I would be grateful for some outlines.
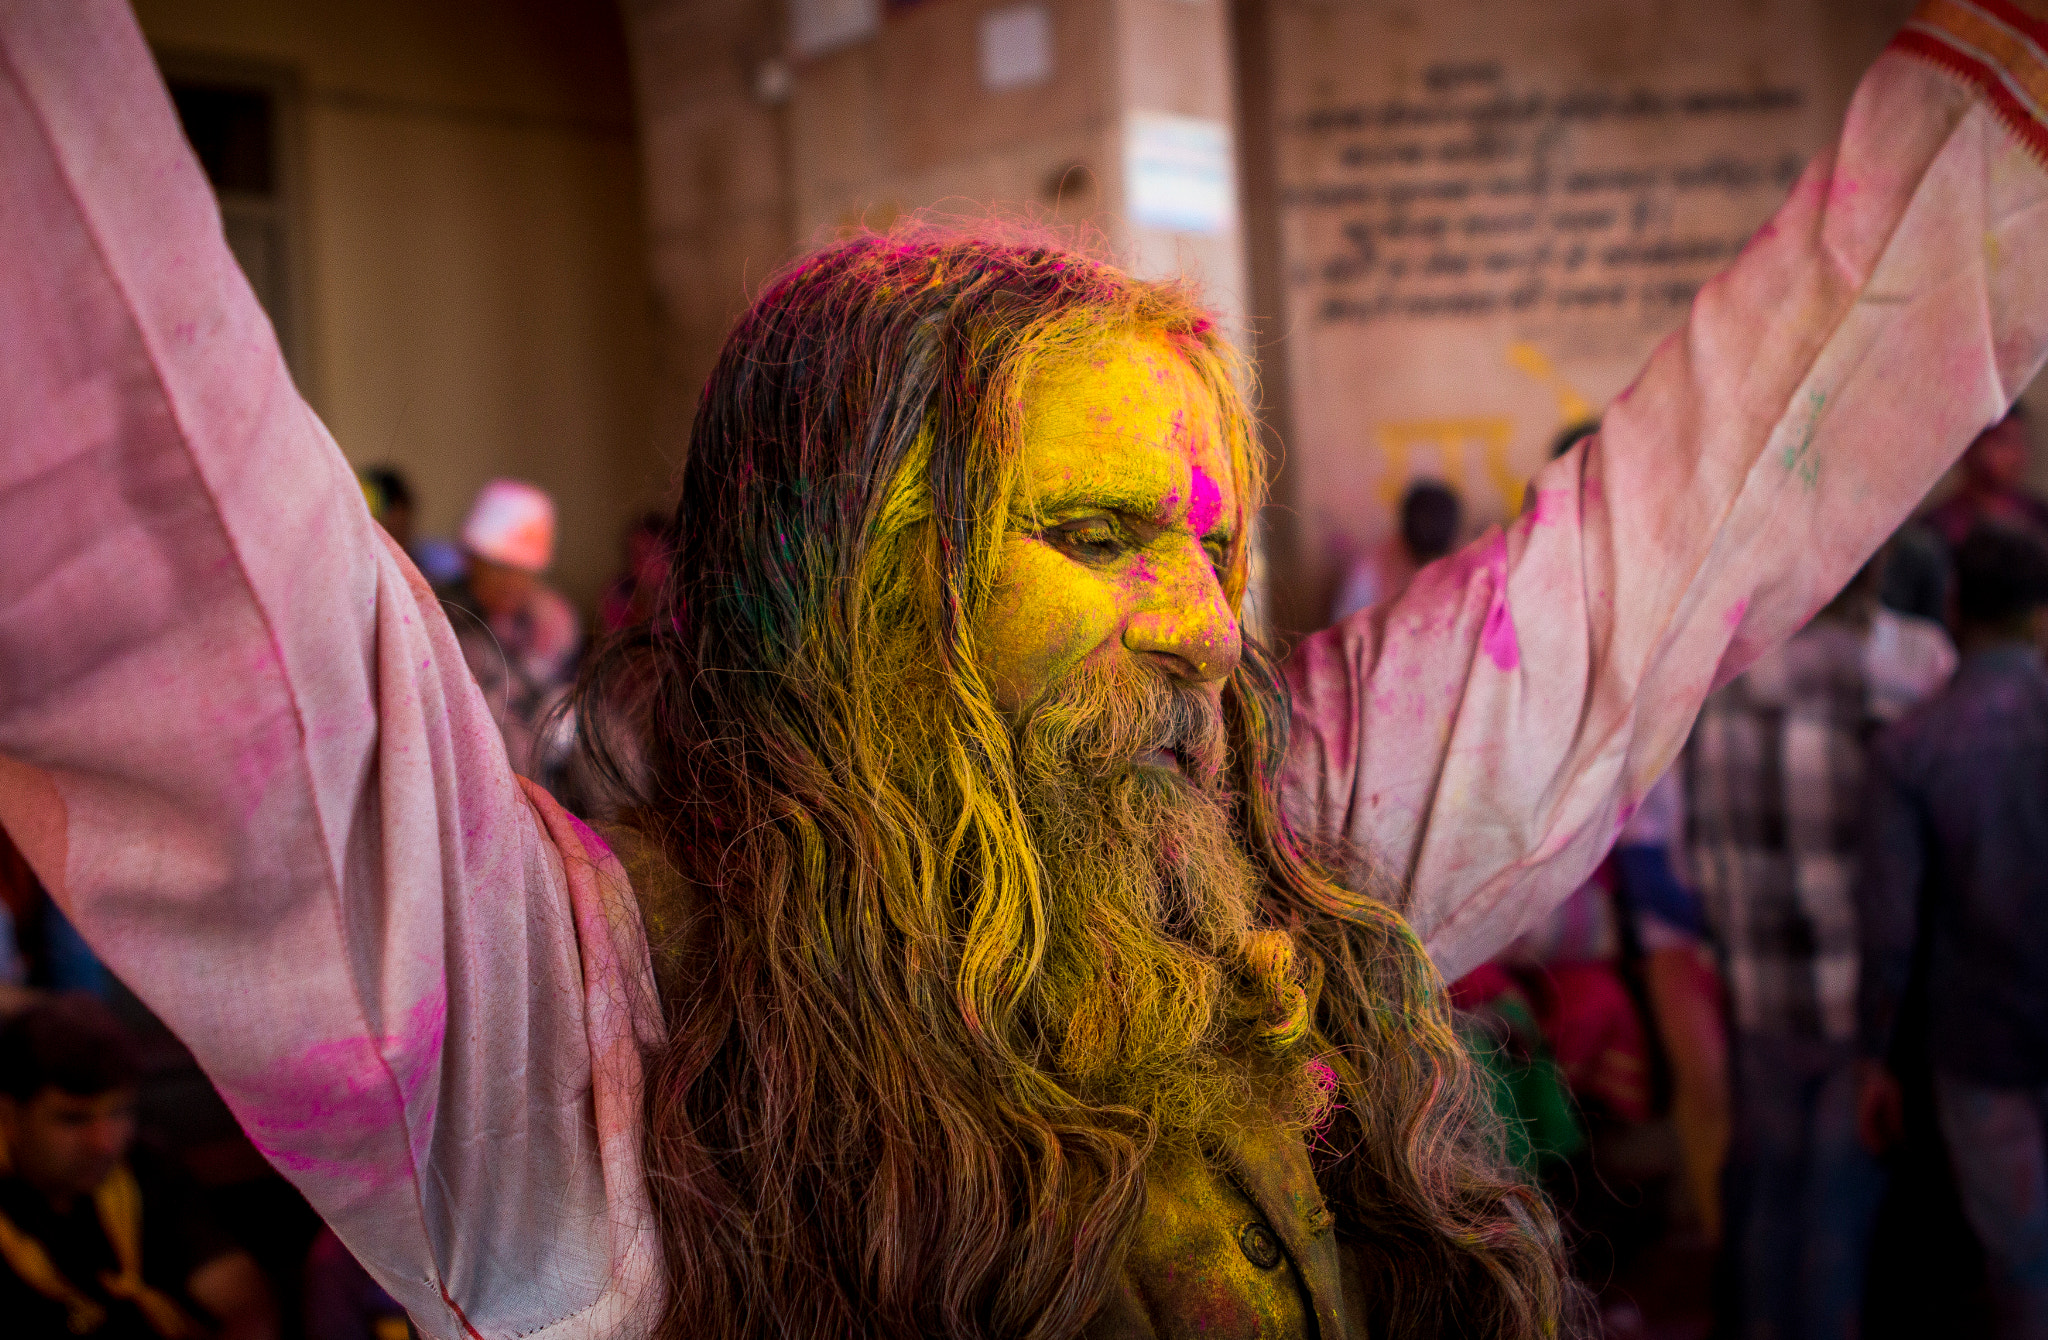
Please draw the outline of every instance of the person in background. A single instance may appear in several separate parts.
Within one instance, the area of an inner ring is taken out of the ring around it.
[[[1898,1077],[1885,1065],[1917,954],[1924,954],[1935,1106],[1964,1210],[1986,1254],[1998,1336],[2048,1336],[2048,783],[2048,669],[2034,639],[2041,610],[2048,605],[2048,545],[2030,531],[1988,524],[1972,531],[1955,554],[1961,666],[1946,690],[1887,729],[1874,745],[1869,779],[1864,861],[1857,889],[1861,947],[1860,1040],[1863,1056],[1859,1119],[1865,1143],[1882,1150],[1901,1138],[1904,1098]]]
[[[1961,463],[1961,485],[1952,496],[1926,513],[1923,520],[1953,551],[1980,523],[2029,528],[2048,534],[2048,502],[2025,487],[2032,452],[2025,407],[2016,401],[2003,419],[1983,431],[1966,451]]]
[[[1340,622],[1352,613],[1396,599],[1423,566],[1449,553],[1457,543],[1462,525],[1462,504],[1456,491],[1436,480],[1419,480],[1408,486],[1401,503],[1398,530],[1350,568],[1332,612],[1332,622]]]
[[[461,581],[467,567],[461,549],[443,537],[416,535],[416,497],[405,475],[391,465],[358,468],[357,476],[373,518],[397,542],[432,586],[445,586]]]
[[[200,1211],[194,1196],[168,1171],[132,1147],[138,1068],[130,1041],[108,1009],[89,996],[67,995],[40,1002],[0,1026],[0,1303],[0,1330],[22,1340],[90,1337],[94,1340],[275,1340],[279,1325],[271,1295],[253,1259],[233,1246]]]
[[[41,885],[4,827],[0,827],[0,1020],[18,1013],[36,1001],[38,995],[29,985],[29,966],[23,938],[24,923],[31,917],[44,897]]]
[[[1689,1205],[1706,1248],[1719,1245],[1722,1227],[1720,1186],[1729,1136],[1728,1053],[1723,994],[1698,894],[1680,879],[1687,820],[1682,768],[1674,768],[1652,787],[1624,827],[1611,856],[1623,966],[1629,984],[1643,1004],[1654,1033]]]
[[[1948,603],[1952,581],[1950,549],[1944,538],[1923,519],[1912,520],[1901,527],[1888,546],[1886,565],[1878,596],[1884,608],[1937,623],[1946,623],[1949,617]]]
[[[1567,1109],[1584,1120],[1581,1138],[1537,1150],[1545,1185],[1568,1220],[1574,1272],[1596,1290],[1605,1333],[1611,1340],[1643,1334],[1650,1320],[1638,1303],[1636,1282],[1645,1268],[1665,1283],[1695,1268],[1703,1289],[1720,1216],[1714,1185],[1726,1140],[1726,1054],[1717,981],[1704,947],[1698,900],[1678,880],[1671,852],[1684,830],[1682,781],[1674,770],[1657,781],[1624,823],[1608,856],[1572,895],[1495,959],[1450,987],[1464,1023],[1495,1023],[1490,1037],[1473,1026],[1471,1042],[1511,1061],[1551,1059],[1570,1094]],[[1496,1081],[1497,1103],[1509,1122],[1511,1149],[1519,1123],[1535,1137],[1547,1128],[1541,1092]],[[1678,1159],[1644,1158],[1643,1130],[1669,1115]],[[1539,1052],[1499,1028],[1498,1019],[1512,1020],[1517,1000],[1524,1001],[1543,1044]],[[1685,1191],[1679,1198],[1661,1193],[1672,1177]]]
[[[622,569],[605,589],[599,603],[599,630],[609,636],[647,620],[666,572],[668,552],[664,537],[665,519],[659,512],[649,511],[636,519],[624,536]]]
[[[394,466],[361,467],[357,472],[373,517],[398,544],[409,551],[414,542],[415,498],[409,482]]]
[[[111,994],[114,980],[34,874],[5,830],[0,828],[0,918],[4,918],[19,977],[9,976],[6,953],[0,953],[0,1016],[25,1005],[28,999],[17,993],[28,984],[54,991],[85,991],[105,999]]]
[[[1599,432],[1601,420],[1594,418],[1572,423],[1561,429],[1552,442],[1549,453],[1549,459],[1559,459],[1580,442]]]
[[[1937,688],[1954,666],[1954,653],[1939,626],[1882,608],[1876,599],[1882,552],[1805,629],[1706,700],[1686,752],[1691,858],[1729,995],[1732,1119],[1724,1193],[1727,1333],[1751,1337],[1849,1337],[1858,1333],[1866,1249],[1883,1186],[1881,1169],[1857,1139],[1855,880],[1867,742],[1880,721]]]
[[[411,1340],[414,1335],[403,1309],[367,1272],[332,1230],[323,1227],[310,1248],[305,1267],[304,1327],[306,1340]]]
[[[541,580],[553,557],[557,515],[551,497],[529,482],[497,478],[481,489],[465,521],[461,537],[469,568],[464,581],[442,593],[468,667],[478,681],[503,736],[513,771],[545,785],[567,754],[567,722],[549,718],[573,681],[583,638],[577,613],[568,600]]]

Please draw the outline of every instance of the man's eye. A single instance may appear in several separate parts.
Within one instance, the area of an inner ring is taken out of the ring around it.
[[[1127,539],[1113,522],[1105,518],[1084,518],[1048,528],[1041,536],[1048,542],[1078,559],[1102,561],[1119,557],[1130,548]]]

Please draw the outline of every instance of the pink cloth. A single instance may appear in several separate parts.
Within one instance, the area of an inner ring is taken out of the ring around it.
[[[624,873],[589,831],[514,778],[486,707],[424,582],[371,523],[350,471],[291,383],[130,16],[111,0],[0,0],[0,541],[0,821],[99,952],[189,1043],[254,1137],[429,1336],[643,1337],[660,1306],[659,1252],[638,1155],[639,1051],[658,1037],[646,953]],[[1309,641],[1297,659],[1293,811],[1308,829],[1373,847],[1411,886],[1407,911],[1449,977],[1480,962],[1584,879],[1637,798],[1674,755],[1704,694],[1814,612],[2038,368],[2048,319],[2048,180],[1971,84],[1896,53],[1883,58],[1857,94],[1844,136],[1607,415],[1607,432],[1544,470],[1523,519],[1424,571],[1402,597]]]

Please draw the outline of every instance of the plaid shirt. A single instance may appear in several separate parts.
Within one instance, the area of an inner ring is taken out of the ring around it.
[[[1743,1031],[1851,1040],[1856,1032],[1858,945],[1852,893],[1859,855],[1867,744],[1881,721],[1945,681],[1955,661],[1945,635],[1932,623],[1880,610],[1867,632],[1830,619],[1816,621],[1706,700],[1686,752],[1690,858],[1722,960],[1735,1026]]]

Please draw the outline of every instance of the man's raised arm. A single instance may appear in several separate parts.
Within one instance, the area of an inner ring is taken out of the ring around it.
[[[579,1335],[643,1329],[653,1260],[637,1157],[633,985],[646,977],[613,862],[543,798],[526,798],[433,597],[367,515],[351,472],[291,383],[268,325],[224,244],[217,212],[131,16],[110,0],[0,0],[0,544],[0,820],[97,951],[192,1047],[247,1129],[430,1335]]]
[[[1405,884],[1408,914],[1447,978],[1466,972],[1568,894],[1602,857],[1633,805],[1677,755],[1704,695],[1805,622],[1900,523],[1979,429],[2000,417],[2048,352],[2047,28],[2004,0],[1929,0],[1857,89],[1837,148],[1819,157],[1733,266],[1702,289],[1689,316],[1606,413],[1602,432],[1539,474],[1525,516],[1422,572],[1403,598],[1308,639],[1288,666],[1296,702],[1288,797],[1296,823],[1322,837],[1369,849]]]

